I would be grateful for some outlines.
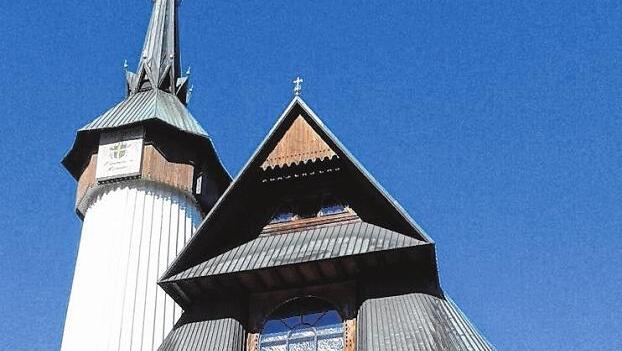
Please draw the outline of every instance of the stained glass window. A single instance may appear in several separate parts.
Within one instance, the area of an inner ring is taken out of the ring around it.
[[[264,325],[260,339],[260,351],[342,351],[344,344],[344,331],[343,322],[338,312],[329,304],[317,298],[308,297],[294,300],[279,307],[269,318]]]

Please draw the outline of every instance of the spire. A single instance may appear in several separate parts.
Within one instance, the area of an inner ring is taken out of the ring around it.
[[[126,76],[127,84],[127,94],[130,95],[142,91],[157,89],[174,94],[184,103],[186,103],[187,85],[188,77],[181,77],[178,22],[178,11],[179,0],[153,0],[153,10],[138,67],[137,73],[127,72]]]

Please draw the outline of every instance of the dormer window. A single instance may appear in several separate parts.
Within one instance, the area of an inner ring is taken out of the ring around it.
[[[333,205],[328,205],[321,208],[319,214],[318,212],[318,216],[326,216],[330,215],[343,213],[346,212],[346,208],[344,205],[340,204],[331,204]]]
[[[293,221],[299,219],[305,219],[329,216],[348,212],[349,208],[340,201],[331,196],[322,199],[318,198],[311,198],[300,202],[295,206],[288,203],[276,211],[269,223],[272,224],[283,223]]]
[[[289,207],[285,207],[281,209],[280,209],[275,213],[270,221],[270,224],[274,224],[288,222],[293,220],[296,219],[296,215]]]

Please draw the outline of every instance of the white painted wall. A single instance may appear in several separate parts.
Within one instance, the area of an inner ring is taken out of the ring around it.
[[[62,343],[61,351],[125,351],[136,350],[149,351],[156,350],[181,314],[181,308],[156,284],[157,280],[180,251],[201,221],[200,211],[196,205],[179,191],[159,184],[136,181],[130,181],[112,185],[93,199],[85,215]]]

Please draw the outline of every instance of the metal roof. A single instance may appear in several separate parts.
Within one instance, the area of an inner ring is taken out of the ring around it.
[[[140,58],[137,73],[126,72],[128,94],[132,94],[149,89],[160,89],[177,95],[182,102],[186,104],[187,77],[181,77],[181,68],[179,46],[178,11],[179,0],[154,0],[153,10]]]
[[[181,131],[204,137],[208,137],[207,133],[190,113],[182,102],[174,95],[155,89],[131,95],[111,109],[82,128],[78,131],[87,131],[107,129],[144,122],[150,120],[159,120]]]
[[[158,351],[202,351],[206,350],[215,351],[238,351],[243,350],[246,339],[246,332],[241,324],[236,319],[230,318],[221,319],[208,320],[184,324],[173,329],[158,349]]]
[[[154,0],[152,14],[140,58],[137,73],[126,72],[128,97],[120,103],[84,127],[79,131],[114,128],[154,119],[160,120],[182,131],[207,137],[207,134],[185,107],[188,77],[180,77],[180,59],[178,21],[178,0]]]
[[[439,350],[452,351],[490,351],[495,350],[474,327],[449,298],[445,299],[422,293],[412,293],[408,294],[366,300],[359,309],[357,320],[357,351],[374,351],[378,350],[389,351],[435,351]]]
[[[359,221],[354,222],[317,227],[280,234],[264,235],[213,258],[163,281],[164,282],[259,269],[361,254],[424,245],[428,243],[369,223]]]
[[[167,278],[200,263],[206,254],[207,249],[213,248],[217,238],[221,242],[228,238],[223,233],[215,233],[205,234],[210,226],[221,216],[224,209],[242,182],[256,167],[260,167],[271,150],[271,143],[275,141],[277,133],[287,125],[287,121],[298,116],[295,112],[298,108],[309,117],[308,121],[312,125],[317,127],[321,136],[326,136],[326,141],[334,147],[333,149],[347,164],[351,165],[355,173],[362,176],[365,180],[369,189],[377,195],[384,203],[387,209],[396,214],[405,225],[420,239],[433,244],[433,241],[425,232],[370,174],[332,133],[300,96],[295,96],[264,139],[223,194],[215,204],[197,230],[195,235],[189,241],[175,260],[164,274],[162,278]],[[215,240],[211,244],[209,240]]]
[[[80,177],[99,141],[99,136],[101,131],[154,121],[159,121],[189,135],[199,137],[196,141],[217,159],[217,165],[224,177],[230,179],[229,175],[220,162],[207,133],[186,108],[189,87],[189,76],[181,76],[178,21],[178,8],[180,0],[153,0],[153,9],[138,67],[137,74],[127,71],[125,88],[126,98],[115,106],[79,130],[73,145],[62,161],[63,164],[76,179]]]

